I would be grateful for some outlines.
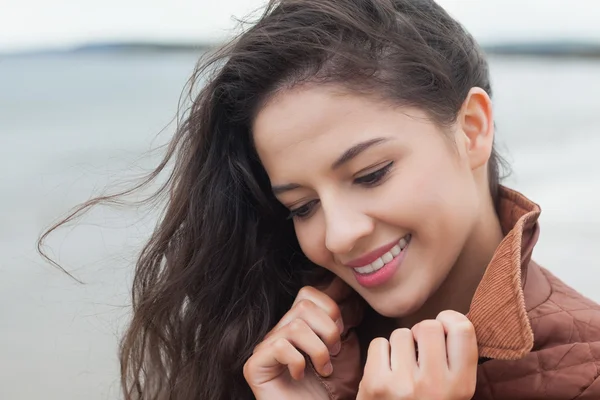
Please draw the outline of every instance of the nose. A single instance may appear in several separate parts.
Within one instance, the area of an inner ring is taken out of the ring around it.
[[[348,254],[353,249],[360,239],[367,236],[373,232],[374,224],[372,218],[356,207],[354,207],[350,204],[344,204],[344,201],[339,201],[334,204],[325,205],[321,199],[321,205],[324,211],[326,227],[325,244],[327,249],[334,254]]]

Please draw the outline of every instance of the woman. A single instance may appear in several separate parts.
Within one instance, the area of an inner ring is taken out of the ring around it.
[[[537,238],[539,207],[518,193],[500,185],[500,159],[494,148],[494,124],[489,73],[484,56],[472,37],[436,3],[430,0],[282,0],[272,2],[257,22],[199,68],[196,75],[207,80],[172,143],[165,160],[148,183],[172,160],[175,167],[165,188],[169,194],[167,209],[137,264],[133,292],[134,316],[120,348],[125,399],[474,399],[600,398],[600,307],[575,292],[530,259]]]

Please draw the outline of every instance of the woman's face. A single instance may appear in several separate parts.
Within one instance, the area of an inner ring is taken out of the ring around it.
[[[447,277],[471,234],[480,209],[479,195],[468,151],[468,138],[458,126],[450,132],[443,132],[427,118],[425,113],[415,108],[394,108],[388,104],[328,87],[304,86],[279,93],[260,110],[253,124],[253,133],[257,152],[269,176],[273,190],[279,201],[290,210],[298,240],[303,251],[310,260],[334,273],[350,285],[380,314],[390,317],[400,317],[418,310]]]

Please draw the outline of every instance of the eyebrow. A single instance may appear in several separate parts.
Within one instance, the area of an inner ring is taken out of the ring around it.
[[[380,144],[389,140],[390,139],[384,138],[375,138],[357,144],[348,149],[332,164],[331,169],[333,170],[337,169],[357,156],[369,148],[376,145]]]
[[[292,184],[288,184],[273,186],[272,188],[273,194],[276,196],[289,191],[300,188],[300,185],[291,183]]]
[[[387,142],[390,138],[374,138],[357,144],[344,151],[334,162],[331,167],[332,170],[338,169],[343,165],[347,163],[369,148],[382,143]],[[272,186],[272,190],[275,196],[283,193],[300,188],[301,185],[293,183]]]

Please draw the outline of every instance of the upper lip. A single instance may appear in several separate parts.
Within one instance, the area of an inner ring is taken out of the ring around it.
[[[350,267],[357,268],[365,266],[375,261],[389,251],[396,245],[400,242],[399,238],[398,240],[387,244],[376,249],[360,257],[350,261],[344,264]]]

